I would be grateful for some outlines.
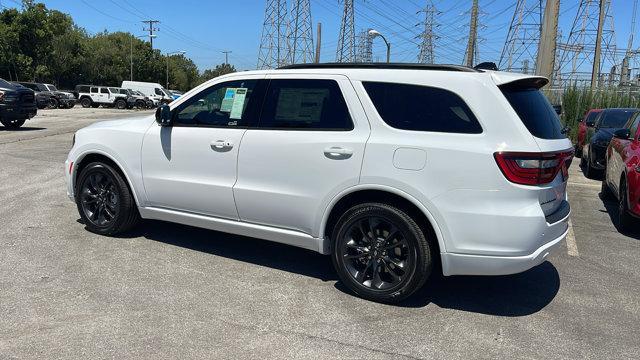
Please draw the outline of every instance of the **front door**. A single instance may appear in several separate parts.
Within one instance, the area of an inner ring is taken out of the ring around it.
[[[238,162],[238,180],[233,189],[240,218],[244,221],[300,231],[314,236],[318,236],[318,225],[331,199],[344,190],[358,184],[365,144],[370,132],[369,125],[361,105],[350,82],[346,77],[305,74],[304,78],[294,75],[272,75],[265,99],[258,127],[249,129],[243,139]]]
[[[199,93],[172,107],[174,125],[169,127],[153,126],[146,133],[142,149],[142,171],[148,206],[164,208],[229,219],[238,219],[232,188],[236,180],[238,151],[240,143],[248,125],[257,117],[257,107],[263,98],[255,92],[261,82],[257,77],[232,80],[212,85]]]

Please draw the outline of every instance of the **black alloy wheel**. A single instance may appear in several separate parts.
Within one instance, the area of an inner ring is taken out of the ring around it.
[[[389,303],[397,302],[407,297],[421,287],[430,274],[432,265],[430,247],[422,230],[411,217],[401,210],[386,204],[370,203],[355,206],[347,211],[338,222],[334,232],[335,246],[332,258],[337,272],[344,284],[357,295],[370,300]]]
[[[123,177],[109,165],[97,162],[87,165],[81,172],[78,183],[76,201],[80,215],[88,230],[97,233],[107,235],[114,235],[128,230],[138,222],[139,216],[133,197]]]
[[[5,128],[14,130],[20,128],[25,123],[26,119],[0,119],[0,122]]]

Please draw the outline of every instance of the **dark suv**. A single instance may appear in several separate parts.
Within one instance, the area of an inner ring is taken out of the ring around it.
[[[31,89],[35,92],[37,97],[38,107],[41,108],[47,107],[51,109],[55,109],[59,107],[69,108],[76,103],[75,97],[71,94],[68,95],[62,92],[55,91],[51,91],[45,84],[40,83],[22,82],[18,83],[23,86]],[[46,104],[43,103],[46,101]]]
[[[16,129],[22,126],[26,120],[31,118],[36,115],[37,109],[34,92],[28,88],[10,83],[0,78],[0,122],[5,128],[12,129]]]
[[[586,139],[582,152],[581,163],[585,176],[589,178],[593,177],[597,171],[603,171],[606,167],[606,161],[605,157],[606,151],[615,131],[624,127],[630,118],[640,110],[635,108],[610,108],[602,111],[595,120],[593,124],[588,124]]]

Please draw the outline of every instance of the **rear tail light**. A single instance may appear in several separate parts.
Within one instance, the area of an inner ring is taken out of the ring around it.
[[[506,178],[513,183],[524,185],[543,185],[552,182],[559,172],[562,172],[564,179],[568,179],[568,169],[573,158],[573,150],[566,150],[568,151],[543,153],[511,152],[496,152],[494,156],[499,167]]]

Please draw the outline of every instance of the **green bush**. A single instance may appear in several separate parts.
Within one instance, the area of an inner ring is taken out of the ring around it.
[[[575,141],[577,134],[579,120],[583,118],[585,113],[590,109],[599,108],[634,107],[640,107],[640,92],[613,87],[609,88],[602,88],[593,90],[589,88],[580,88],[572,86],[565,89],[560,94],[556,92],[547,90],[546,93],[552,103],[561,103],[563,108],[563,113],[561,119],[564,125],[568,125],[571,129],[569,137]]]

